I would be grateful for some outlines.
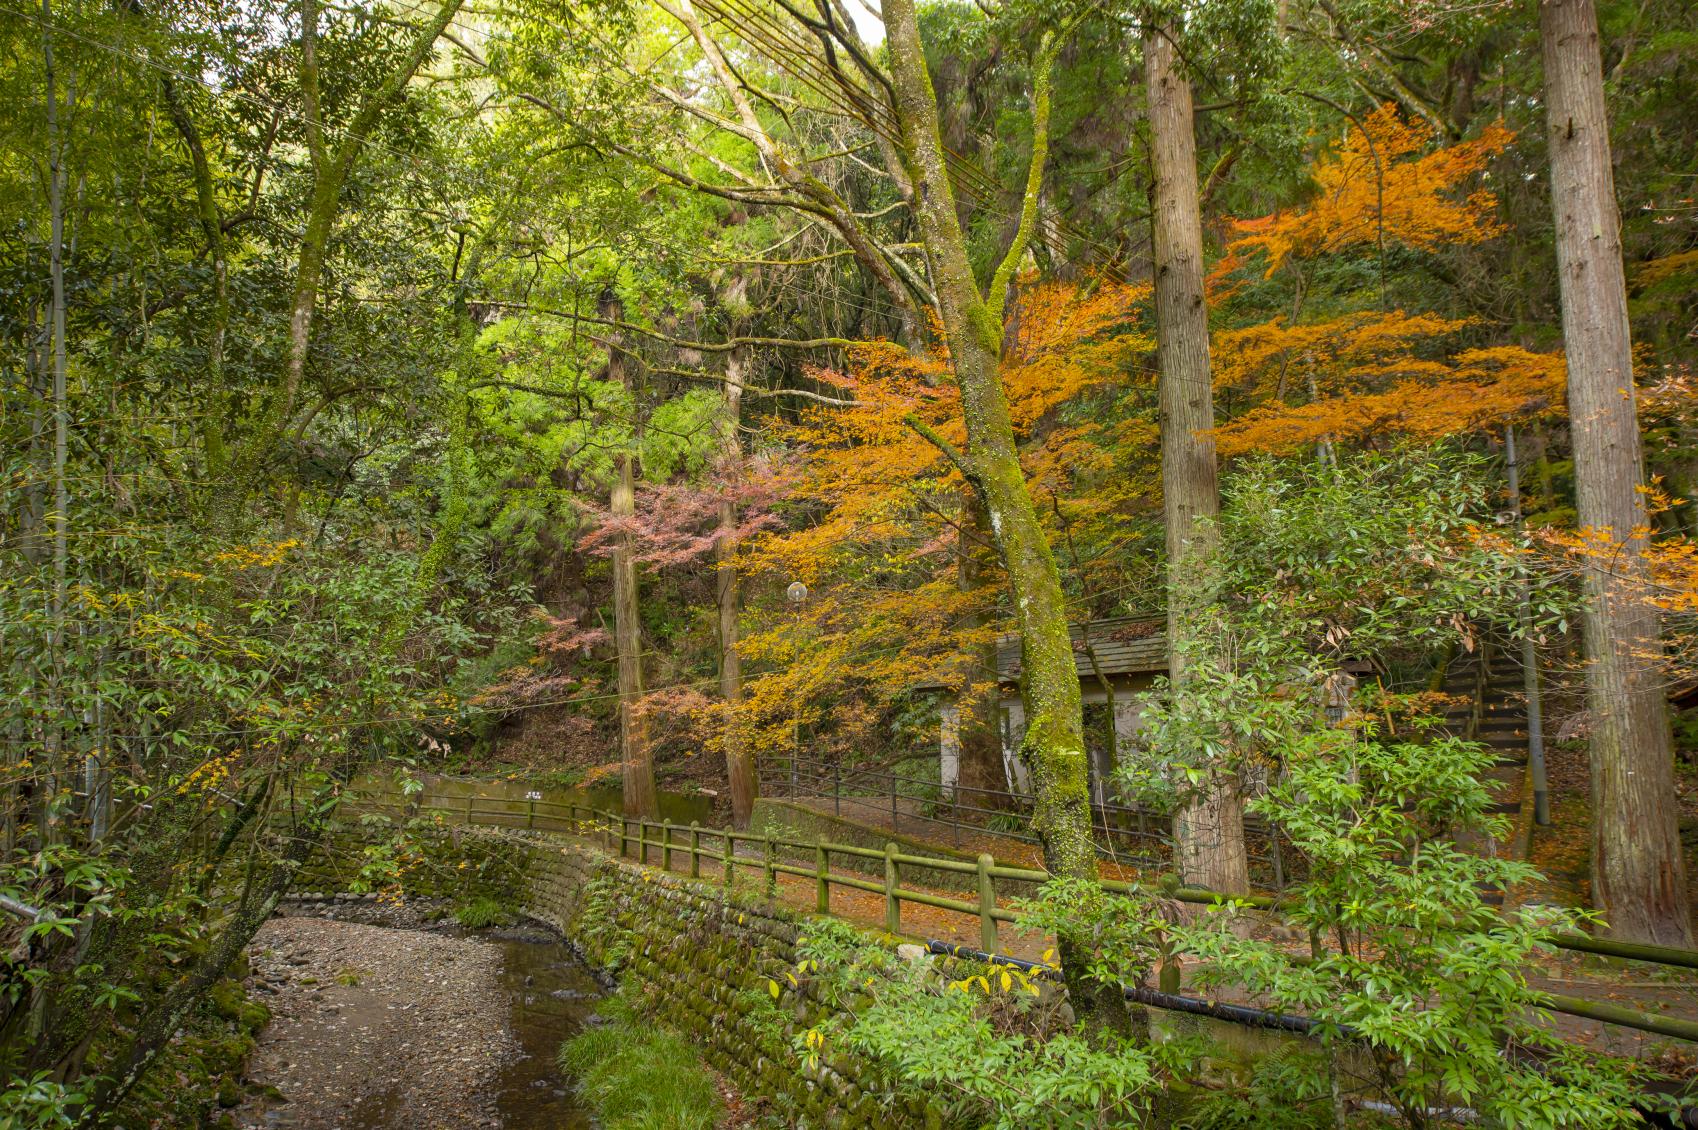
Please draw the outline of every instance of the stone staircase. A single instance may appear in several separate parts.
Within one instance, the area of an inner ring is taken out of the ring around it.
[[[1459,843],[1493,855],[1526,859],[1533,804],[1527,778],[1529,756],[1526,697],[1523,669],[1516,655],[1490,641],[1475,652],[1456,655],[1447,667],[1440,688],[1454,703],[1444,714],[1448,733],[1481,743],[1496,753],[1497,759],[1485,782],[1493,801],[1490,811],[1509,819],[1511,829],[1502,839],[1492,840],[1479,836],[1459,837]],[[1487,893],[1491,901],[1502,901],[1501,890]]]

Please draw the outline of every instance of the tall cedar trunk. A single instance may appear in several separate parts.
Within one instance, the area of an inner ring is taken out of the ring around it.
[[[737,714],[743,695],[740,656],[738,652],[741,591],[735,560],[737,545],[735,532],[739,519],[736,505],[728,498],[722,500],[719,509],[719,534],[715,548],[717,564],[716,577],[720,654],[719,671],[720,692],[726,713],[723,735],[734,826],[739,829],[748,828],[757,791],[752,752],[742,739]],[[724,395],[723,458],[728,471],[734,470],[742,461],[738,433],[746,357],[740,347],[727,355]]]
[[[634,538],[628,530],[618,533],[612,558],[623,792],[624,814],[651,819],[659,817],[647,723],[640,701],[644,694],[638,590]],[[630,518],[635,512],[635,453],[629,448],[619,453],[609,507],[614,520]],[[629,387],[624,353],[617,335],[609,340],[608,380]],[[614,323],[623,319],[622,304],[611,292],[603,294],[598,315]]]
[[[1217,543],[1214,521],[1219,512],[1207,311],[1204,298],[1202,244],[1191,91],[1168,30],[1157,23],[1145,28],[1144,51],[1154,189],[1152,205],[1164,520],[1168,563],[1168,631],[1171,679],[1181,689],[1186,679],[1187,632],[1194,631],[1207,594],[1204,574]],[[1175,816],[1175,837],[1182,880],[1233,894],[1249,890],[1242,798],[1235,775],[1212,771]]]
[[[1670,736],[1657,660],[1660,649],[1658,615],[1645,598],[1647,567],[1643,554],[1648,517],[1639,488],[1643,480],[1617,204],[1615,198],[1596,16],[1592,0],[1541,0],[1540,15],[1555,222],[1579,524],[1618,540],[1623,551],[1585,571],[1589,608],[1584,618],[1589,708],[1592,714],[1592,896],[1614,937],[1690,947],[1692,939],[1675,799]]]
[[[958,712],[958,785],[972,791],[962,798],[966,804],[985,806],[997,800],[992,794],[1008,790],[999,723],[999,684],[996,666],[997,648],[994,639],[970,649],[964,683],[956,701]],[[982,557],[983,547],[991,542],[991,529],[984,505],[975,490],[967,489],[962,504],[962,522],[957,544],[957,578],[959,591],[974,592],[996,582]],[[965,618],[962,627],[969,631],[981,628],[985,621],[983,614],[976,612]]]
[[[1041,841],[1046,869],[1060,877],[1095,879],[1098,873],[1092,836],[1080,695],[1059,572],[1023,473],[1000,373],[1000,312],[988,308],[972,271],[940,140],[936,99],[919,36],[914,0],[887,0],[883,6],[891,63],[894,103],[915,186],[917,221],[929,255],[939,312],[961,397],[968,447],[960,462],[985,504],[992,532],[1006,569],[1022,641],[1022,685],[1027,727],[1021,753],[1031,771],[1035,799],[1032,826]],[[1087,977],[1087,956],[1064,944],[1060,955],[1075,1009],[1121,1028],[1127,1023],[1124,1000],[1118,992]]]
[[[50,595],[51,642],[49,707],[45,733],[49,761],[40,794],[43,799],[39,827],[45,840],[53,840],[56,817],[52,804],[67,766],[63,748],[65,679],[66,605],[68,586],[68,519],[69,499],[66,475],[68,444],[66,306],[64,279],[64,232],[65,148],[58,118],[52,35],[51,0],[42,0],[44,70],[47,89],[47,141],[50,170],[49,195],[50,227],[49,261],[51,301],[49,317],[52,415],[54,422],[53,457],[53,584]]]

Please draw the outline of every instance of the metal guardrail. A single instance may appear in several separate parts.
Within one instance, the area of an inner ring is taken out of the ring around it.
[[[947,827],[953,846],[960,847],[962,834],[986,834],[1036,846],[1039,838],[1022,828],[997,827],[998,818],[1030,815],[1035,799],[1027,794],[962,785],[944,786],[935,781],[878,770],[829,764],[806,758],[770,756],[756,760],[760,795],[780,799],[832,800],[833,814],[842,817],[845,802],[866,809],[887,809],[891,832],[903,834],[903,820],[919,826],[910,830],[936,836],[938,829]],[[1172,857],[1171,815],[1144,806],[1092,801],[1091,808],[1092,837],[1100,860],[1142,868],[1167,867]],[[1252,816],[1245,823],[1253,877],[1263,889],[1284,890],[1290,878],[1291,859],[1283,835],[1273,826]],[[912,801],[920,812],[904,811],[902,801]]]
[[[649,848],[659,849],[661,870],[672,871],[674,854],[689,856],[689,877],[701,880],[703,859],[721,866],[720,883],[735,888],[738,868],[761,874],[765,895],[776,898],[780,874],[813,880],[816,912],[831,915],[831,891],[837,887],[883,895],[885,931],[900,935],[902,904],[911,903],[977,917],[982,952],[997,953],[1000,923],[1016,921],[1017,913],[997,903],[997,881],[1039,884],[1051,878],[1047,871],[999,865],[989,853],[971,861],[905,853],[893,841],[880,850],[819,840],[808,842],[761,834],[628,817],[575,802],[528,798],[520,811],[514,800],[492,810],[478,795],[434,798],[425,793],[399,805],[360,796],[351,807],[416,818],[435,813],[460,817],[468,825],[546,831],[602,840],[605,848],[649,866]],[[1698,1021],[1667,1017],[1597,1000],[1544,993],[1541,1009],[1698,1043]],[[1570,931],[1549,934],[1546,940],[1556,948],[1661,965],[1698,969],[1698,950],[1615,941]],[[1201,906],[1237,902],[1259,911],[1277,913],[1283,901],[1275,895],[1234,896],[1170,883],[1154,885],[1164,897]],[[974,878],[974,898],[960,899],[901,885],[904,877],[924,869]],[[881,881],[831,871],[833,857],[883,863]],[[1146,884],[1101,879],[1104,891],[1129,896],[1151,888]],[[753,854],[740,854],[739,845],[756,845]]]

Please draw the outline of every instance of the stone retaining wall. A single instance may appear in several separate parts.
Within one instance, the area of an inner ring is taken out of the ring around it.
[[[750,1100],[765,1103],[787,1123],[800,1128],[931,1128],[943,1125],[940,1115],[920,1100],[897,1100],[873,1066],[846,1055],[829,1056],[815,1069],[806,1071],[794,1047],[797,1037],[818,1022],[826,1005],[789,984],[799,942],[808,920],[787,907],[760,899],[756,882],[743,881],[731,892],[719,884],[648,870],[611,855],[586,842],[542,833],[484,829],[462,829],[430,852],[464,851],[471,860],[504,860],[509,867],[487,870],[494,881],[504,872],[523,874],[510,905],[560,931],[580,948],[590,962],[637,986],[654,1012],[701,1047],[708,1061]],[[302,889],[334,891],[332,879],[349,871],[316,869]],[[361,839],[361,829],[349,829],[339,846]],[[783,986],[776,1000],[771,985]]]
[[[584,845],[533,841],[527,911],[573,939],[593,963],[614,970],[624,983],[636,982],[657,1014],[700,1046],[709,1062],[751,1099],[765,1100],[794,1127],[895,1128],[940,1126],[940,1117],[920,1103],[893,1104],[883,1080],[866,1064],[845,1056],[830,1058],[813,1071],[804,1071],[794,1045],[795,1038],[818,1021],[823,1005],[787,985],[807,920],[784,906],[714,884],[646,870]],[[784,987],[777,1000],[770,991],[773,983]]]

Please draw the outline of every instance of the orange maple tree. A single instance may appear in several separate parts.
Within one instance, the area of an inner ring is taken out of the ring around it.
[[[1260,265],[1265,279],[1284,269],[1295,276],[1298,298],[1293,316],[1218,331],[1213,342],[1216,387],[1242,392],[1255,407],[1217,428],[1218,449],[1227,456],[1261,452],[1284,454],[1326,443],[1372,444],[1397,437],[1428,440],[1503,424],[1561,406],[1564,377],[1563,357],[1508,344],[1457,347],[1471,322],[1417,311],[1358,309],[1308,323],[1299,319],[1308,272],[1320,259],[1395,245],[1418,250],[1482,242],[1501,233],[1492,192],[1466,189],[1513,137],[1503,126],[1491,125],[1476,138],[1434,150],[1431,127],[1404,119],[1388,104],[1317,159],[1311,173],[1317,190],[1305,207],[1234,223],[1237,233],[1210,277],[1217,301],[1231,296]]]
[[[995,638],[1002,585],[963,590],[956,581],[958,547],[966,521],[966,484],[955,467],[919,429],[928,429],[957,447],[965,441],[959,398],[940,347],[917,355],[885,342],[852,348],[842,370],[815,369],[811,375],[855,406],[811,408],[773,437],[801,454],[786,485],[790,523],[750,539],[742,556],[745,573],[783,585],[800,579],[813,593],[803,610],[778,603],[740,647],[752,675],[739,716],[746,741],[763,750],[787,750],[799,726],[808,729],[810,747],[864,748],[894,696],[940,677],[951,680],[951,659]],[[1091,394],[1126,382],[1131,363],[1152,347],[1137,318],[1149,288],[1099,279],[1084,283],[1027,283],[1008,322],[1002,376],[1029,477],[1054,500],[1055,521],[1082,519],[1102,502],[1063,500],[1080,476],[1105,471],[1117,424],[1061,419],[1064,409]]]

